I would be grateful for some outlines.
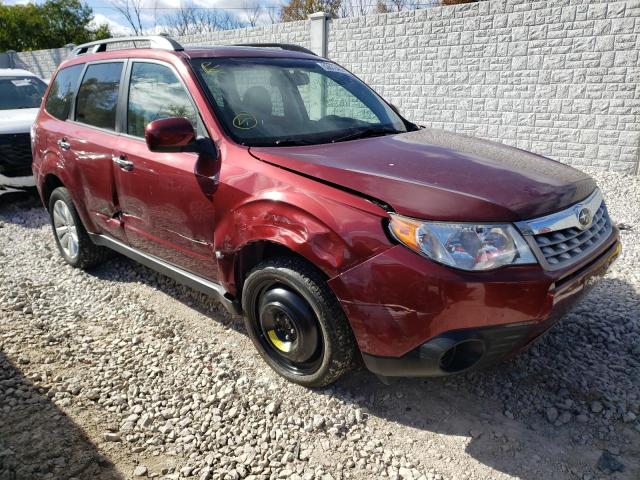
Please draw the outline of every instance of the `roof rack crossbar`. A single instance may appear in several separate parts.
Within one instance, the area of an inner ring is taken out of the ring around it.
[[[310,50],[301,46],[293,44],[279,43],[246,43],[242,44],[236,44],[233,46],[248,47],[276,48],[284,50],[294,51],[312,55],[317,56],[317,54]]]
[[[180,44],[168,36],[162,35],[155,35],[153,36],[140,36],[118,37],[95,41],[83,44],[75,47],[72,52],[72,56],[76,56],[88,53],[92,53],[103,52],[107,50],[107,45],[118,43],[134,43],[134,48],[138,48],[135,42],[142,41],[150,42],[148,48],[152,48],[175,51],[181,51],[185,49]]]

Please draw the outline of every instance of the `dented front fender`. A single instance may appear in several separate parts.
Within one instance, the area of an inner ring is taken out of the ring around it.
[[[382,220],[387,214],[382,208],[365,199],[249,157],[245,159],[253,165],[251,169],[244,168],[242,164],[223,164],[219,191],[215,194],[217,198],[216,208],[224,209],[224,215],[219,215],[214,236],[221,282],[231,291],[235,291],[234,267],[236,254],[253,242],[269,242],[285,247],[307,259],[331,278],[391,246],[383,228]]]

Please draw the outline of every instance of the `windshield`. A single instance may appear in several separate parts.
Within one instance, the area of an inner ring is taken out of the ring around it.
[[[0,110],[39,108],[43,96],[47,85],[37,77],[28,76],[26,77],[0,77]]]
[[[338,65],[323,60],[275,58],[202,58],[192,60],[193,67],[208,91],[209,97],[218,117],[228,133],[236,142],[251,146],[282,146],[326,143],[386,134],[406,132],[412,126],[406,122],[370,88]]]

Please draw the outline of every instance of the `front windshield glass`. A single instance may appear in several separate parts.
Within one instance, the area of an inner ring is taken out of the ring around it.
[[[367,86],[338,65],[323,60],[274,58],[201,58],[192,60],[192,65],[206,88],[217,115],[227,131],[237,143],[252,146],[282,146],[326,143],[386,134],[405,132],[411,127]]]
[[[39,108],[43,96],[46,88],[46,84],[36,77],[29,76],[25,77],[0,77],[0,110]]]

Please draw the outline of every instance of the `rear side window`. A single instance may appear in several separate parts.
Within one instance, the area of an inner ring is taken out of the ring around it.
[[[169,67],[158,64],[137,62],[132,65],[127,112],[127,134],[143,138],[146,125],[154,120],[171,117],[185,117],[190,120],[194,128],[197,128],[197,113],[189,97],[182,84]]]
[[[75,120],[93,126],[111,130],[115,130],[116,114],[116,109],[118,101],[118,93],[123,65],[122,62],[90,64],[87,69],[77,94]]]
[[[65,121],[68,117],[74,93],[81,73],[84,65],[80,64],[65,68],[59,71],[50,90],[45,103],[45,109],[48,113],[57,118]]]

